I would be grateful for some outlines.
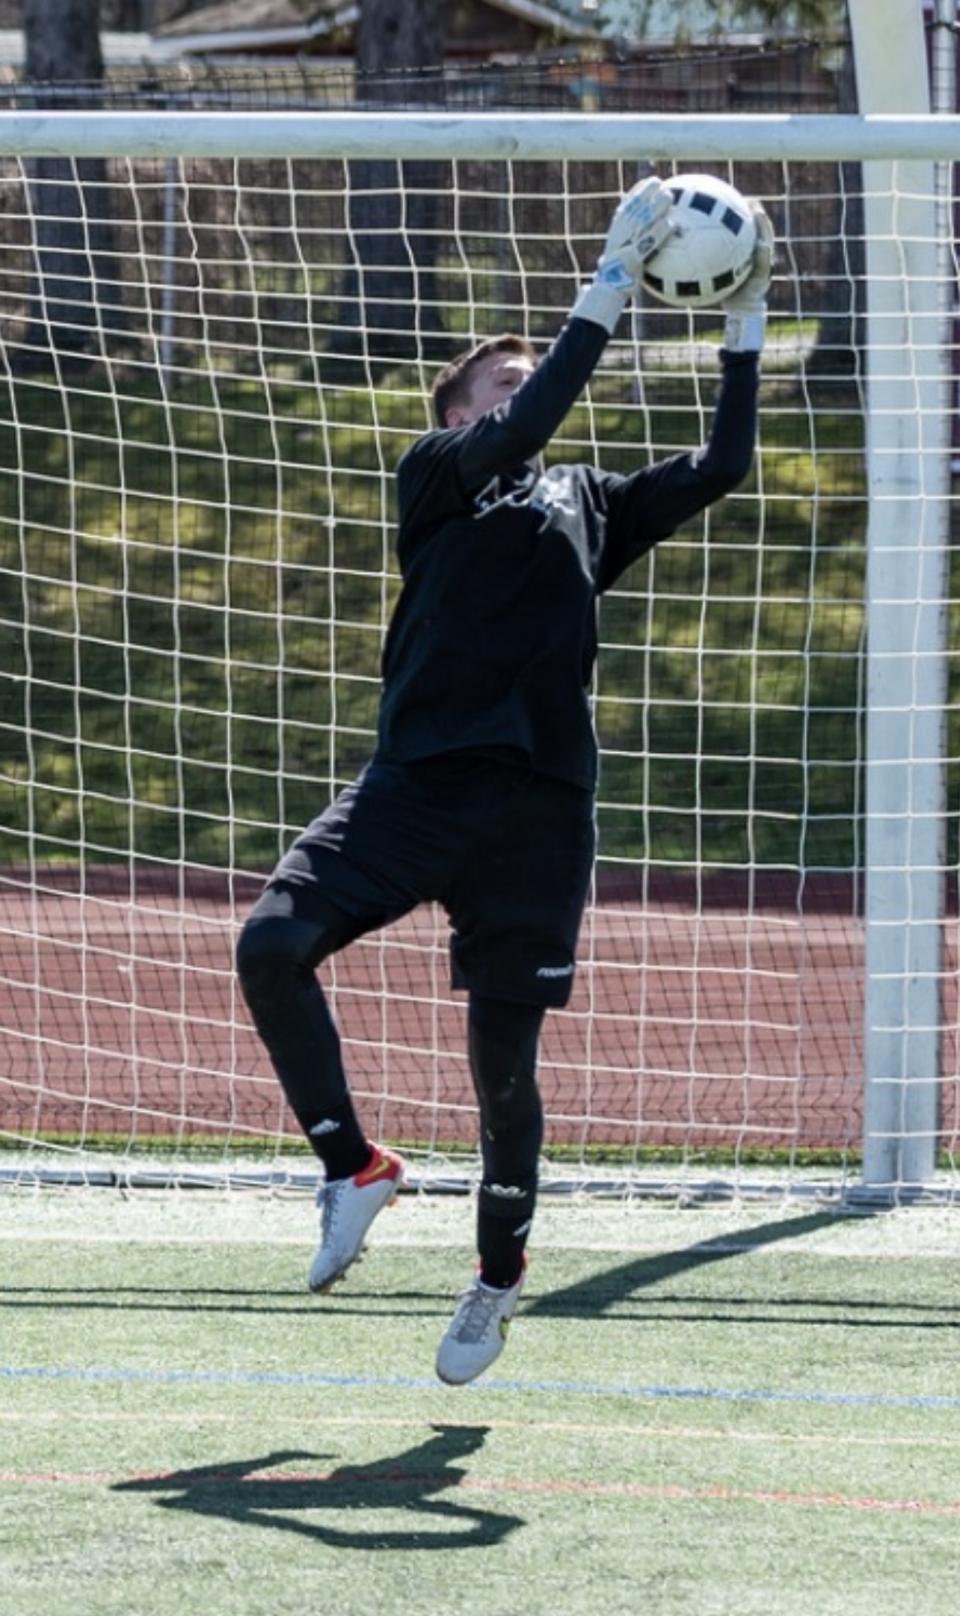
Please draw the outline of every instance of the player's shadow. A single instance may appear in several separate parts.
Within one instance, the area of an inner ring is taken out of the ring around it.
[[[685,1248],[631,1259],[564,1288],[546,1294],[526,1306],[527,1315],[583,1317],[599,1315],[644,1289],[686,1272],[737,1257],[742,1258],[748,1251],[791,1240],[836,1223],[836,1214],[830,1210],[775,1220],[732,1235],[727,1233]]]
[[[448,1495],[458,1493],[467,1473],[458,1462],[481,1448],[488,1428],[468,1425],[434,1425],[431,1437],[396,1455],[364,1465],[345,1464],[326,1471],[317,1463],[328,1456],[301,1450],[280,1450],[249,1459],[167,1473],[114,1484],[114,1491],[157,1494],[160,1507],[296,1534],[333,1548],[372,1550],[445,1550],[496,1545],[525,1523],[522,1517],[495,1511]],[[397,1514],[409,1517],[409,1525],[396,1526]],[[388,1512],[389,1527],[381,1512]]]

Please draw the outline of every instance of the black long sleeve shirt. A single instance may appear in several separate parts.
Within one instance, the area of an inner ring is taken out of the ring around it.
[[[400,594],[385,642],[377,757],[407,763],[465,749],[518,753],[535,771],[593,790],[597,774],[597,748],[588,692],[597,651],[597,600],[635,560],[741,481],[749,471],[756,437],[758,356],[722,354],[721,381],[707,444],[622,476],[582,464],[542,467],[537,460],[588,381],[609,337],[602,326],[572,318],[542,361],[510,399],[473,424],[426,433],[401,459],[398,470]]]

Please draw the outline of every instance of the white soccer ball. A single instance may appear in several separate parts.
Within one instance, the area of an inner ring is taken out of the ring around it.
[[[675,229],[662,248],[644,263],[642,277],[644,286],[656,298],[675,307],[703,307],[719,305],[749,277],[757,236],[756,225],[745,198],[730,184],[710,174],[680,174],[664,182],[675,198],[670,217]]]

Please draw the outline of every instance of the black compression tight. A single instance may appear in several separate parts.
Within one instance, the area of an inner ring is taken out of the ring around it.
[[[353,934],[346,919],[332,910],[320,919],[300,920],[283,911],[284,894],[268,893],[242,931],[237,952],[238,977],[249,1008],[289,1104],[303,1132],[331,1178],[349,1177],[367,1163],[370,1148],[355,1114],[343,1067],[339,1035],[315,971],[320,962],[350,941]]]
[[[355,1114],[342,1062],[339,1036],[316,975],[317,965],[357,935],[347,919],[332,911],[320,919],[298,920],[270,900],[260,905],[240,937],[237,966],[244,995],[294,1114],[330,1177],[347,1177],[365,1165],[370,1148]],[[517,1278],[535,1205],[539,1157],[543,1136],[543,1111],[536,1079],[538,1044],[544,1013],[542,1007],[484,999],[471,995],[468,1010],[468,1048],[470,1069],[480,1109],[482,1172],[478,1209],[478,1241],[483,1275],[490,1283],[508,1285]]]
[[[538,1006],[489,1000],[471,996],[468,1014],[468,1047],[471,1072],[480,1108],[482,1175],[478,1206],[478,1242],[482,1276],[487,1283],[500,1286],[512,1284],[519,1274],[535,1208],[539,1158],[543,1137],[543,1108],[536,1077],[538,1045],[545,1010]]]

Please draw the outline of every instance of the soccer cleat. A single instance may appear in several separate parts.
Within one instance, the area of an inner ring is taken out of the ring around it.
[[[329,1181],[321,1186],[316,1199],[321,1210],[321,1241],[310,1267],[308,1281],[311,1290],[320,1293],[327,1291],[361,1254],[368,1229],[378,1213],[396,1197],[404,1178],[404,1163],[398,1155],[374,1146],[368,1166],[351,1178]]]
[[[438,1350],[436,1369],[440,1379],[451,1385],[465,1384],[481,1374],[498,1358],[504,1347],[508,1330],[524,1283],[526,1264],[514,1285],[506,1289],[492,1287],[483,1283],[478,1274],[463,1294]]]

